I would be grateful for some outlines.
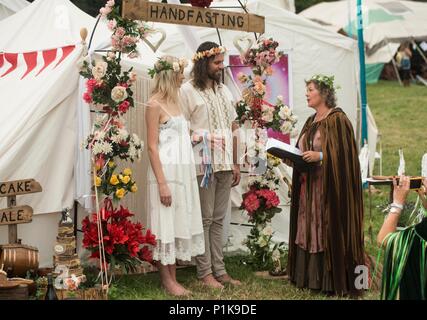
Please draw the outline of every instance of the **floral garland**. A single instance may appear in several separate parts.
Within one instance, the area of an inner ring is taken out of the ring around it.
[[[126,168],[118,173],[117,169],[117,160],[134,161],[141,158],[143,143],[136,134],[131,134],[127,129],[123,117],[134,105],[132,85],[136,82],[137,75],[131,69],[122,72],[121,63],[121,54],[126,54],[131,58],[138,56],[137,47],[137,42],[146,35],[148,29],[143,24],[122,18],[119,13],[119,7],[115,5],[114,0],[110,0],[99,10],[102,17],[108,19],[108,26],[112,32],[111,43],[112,50],[99,60],[95,61],[89,61],[90,57],[84,57],[80,66],[80,73],[86,80],[86,91],[83,96],[84,101],[94,108],[97,114],[93,124],[92,133],[83,141],[83,146],[91,151],[93,166],[93,188],[98,204],[103,203],[97,212],[84,218],[82,223],[84,236],[82,246],[92,252],[91,257],[100,260],[102,281],[106,280],[107,287],[112,280],[108,280],[107,269],[114,270],[116,266],[122,267],[127,271],[134,271],[137,265],[144,261],[152,262],[152,248],[156,243],[155,237],[148,228],[144,235],[144,227],[139,223],[134,223],[129,219],[134,214],[118,203],[129,193],[136,193],[138,188],[132,177],[132,169]]]
[[[285,262],[285,248],[284,243],[272,243],[273,232],[271,221],[275,214],[281,212],[279,205],[279,198],[276,193],[281,177],[280,171],[276,168],[281,162],[281,160],[265,152],[265,146],[267,139],[266,129],[270,128],[285,134],[289,133],[294,137],[297,133],[295,126],[298,120],[289,107],[285,105],[281,96],[277,97],[276,106],[264,100],[266,92],[266,78],[272,75],[273,71],[272,65],[280,60],[283,53],[277,50],[278,43],[271,39],[259,39],[255,47],[248,50],[241,58],[242,63],[251,67],[253,75],[248,76],[242,73],[238,75],[238,80],[246,86],[243,92],[243,99],[237,103],[236,108],[239,123],[244,124],[249,122],[254,130],[255,134],[253,141],[249,141],[247,147],[247,157],[252,169],[248,177],[247,184],[249,191],[243,194],[240,208],[246,211],[249,217],[249,222],[255,223],[244,243],[250,251],[249,262],[259,269],[267,269],[271,272],[279,274],[284,270]],[[256,174],[257,170],[261,163],[265,163],[265,169],[262,174]]]

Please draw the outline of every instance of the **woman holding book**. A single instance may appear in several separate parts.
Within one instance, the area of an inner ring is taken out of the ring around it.
[[[308,288],[331,294],[357,296],[362,292],[355,287],[356,267],[364,264],[363,207],[362,187],[357,147],[351,123],[343,111],[337,107],[333,77],[317,75],[306,81],[307,90],[306,94],[308,106],[314,109],[315,113],[308,118],[297,141],[297,146],[303,153],[303,160],[308,163],[305,169],[294,166],[291,210],[290,217],[290,231],[288,265],[289,278],[297,287]]]

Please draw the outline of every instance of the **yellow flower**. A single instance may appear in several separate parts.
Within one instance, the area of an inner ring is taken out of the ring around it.
[[[121,174],[119,174],[119,178],[118,176],[119,180],[123,180],[123,175]]]
[[[123,172],[124,175],[131,176],[132,174],[132,172],[130,168],[126,168]]]
[[[129,176],[127,174],[126,176],[123,177],[122,175],[121,180],[124,184],[126,184],[131,180]]]
[[[96,164],[95,167],[96,171],[99,171],[101,168],[102,167],[98,164]]]
[[[135,193],[135,191],[136,193],[138,189],[136,183],[131,187],[131,192]]]
[[[121,188],[119,189],[115,192],[116,197],[120,199],[124,197],[122,196],[124,196],[126,192],[125,189]]]
[[[110,184],[112,185],[116,185],[120,182],[119,181],[116,175],[112,175],[110,180]]]
[[[111,160],[108,162],[108,165],[111,169],[114,165],[115,167],[115,162]]]
[[[97,176],[95,179],[95,186],[98,187],[100,186],[102,181],[100,177]]]

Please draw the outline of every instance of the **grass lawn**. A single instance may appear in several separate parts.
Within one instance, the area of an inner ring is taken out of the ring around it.
[[[368,86],[368,101],[381,135],[383,155],[383,175],[391,175],[396,174],[399,162],[398,149],[403,147],[406,163],[406,175],[419,175],[421,168],[421,157],[427,150],[427,88],[413,85],[408,88],[400,87],[397,82],[387,82],[383,81],[375,85]],[[209,290],[199,284],[196,279],[194,266],[178,270],[178,279],[194,293],[190,299],[253,299],[257,300],[272,299],[287,299],[291,300],[316,299],[321,300],[337,299],[305,290],[298,290],[287,281],[278,279],[270,280],[256,276],[249,266],[242,263],[242,256],[226,257],[227,271],[234,277],[243,281],[243,286],[231,288],[227,287],[223,290]],[[160,282],[157,272],[145,275],[129,275],[118,278],[111,290],[110,299],[173,299],[173,297],[166,295],[160,287]],[[382,224],[384,215],[381,211],[381,207],[388,203],[389,187],[378,187],[378,193],[373,194],[372,214],[370,218],[367,192],[365,192],[365,240],[367,253],[376,257],[378,253],[375,238]],[[376,290],[369,290],[363,299],[378,299],[380,293]],[[371,225],[374,241],[371,241],[368,229]],[[375,174],[379,174],[379,166],[377,162]],[[414,201],[415,197],[411,196],[410,200]]]

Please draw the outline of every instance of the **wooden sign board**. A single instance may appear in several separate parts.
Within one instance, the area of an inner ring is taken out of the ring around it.
[[[26,206],[20,206],[2,209],[0,209],[0,225],[8,225],[15,224],[28,223],[32,221],[33,211],[33,210],[30,206],[24,205]]]
[[[265,29],[265,18],[259,15],[226,11],[224,10],[219,10],[181,5],[169,4],[154,2],[143,0],[124,0],[123,3],[122,17],[134,20],[139,20],[166,23],[198,26],[204,27],[237,30],[238,31],[264,33]]]
[[[42,188],[38,182],[33,179],[27,179],[23,180],[19,180],[7,182],[0,182],[0,197],[6,197],[19,195],[33,193],[42,191]]]

